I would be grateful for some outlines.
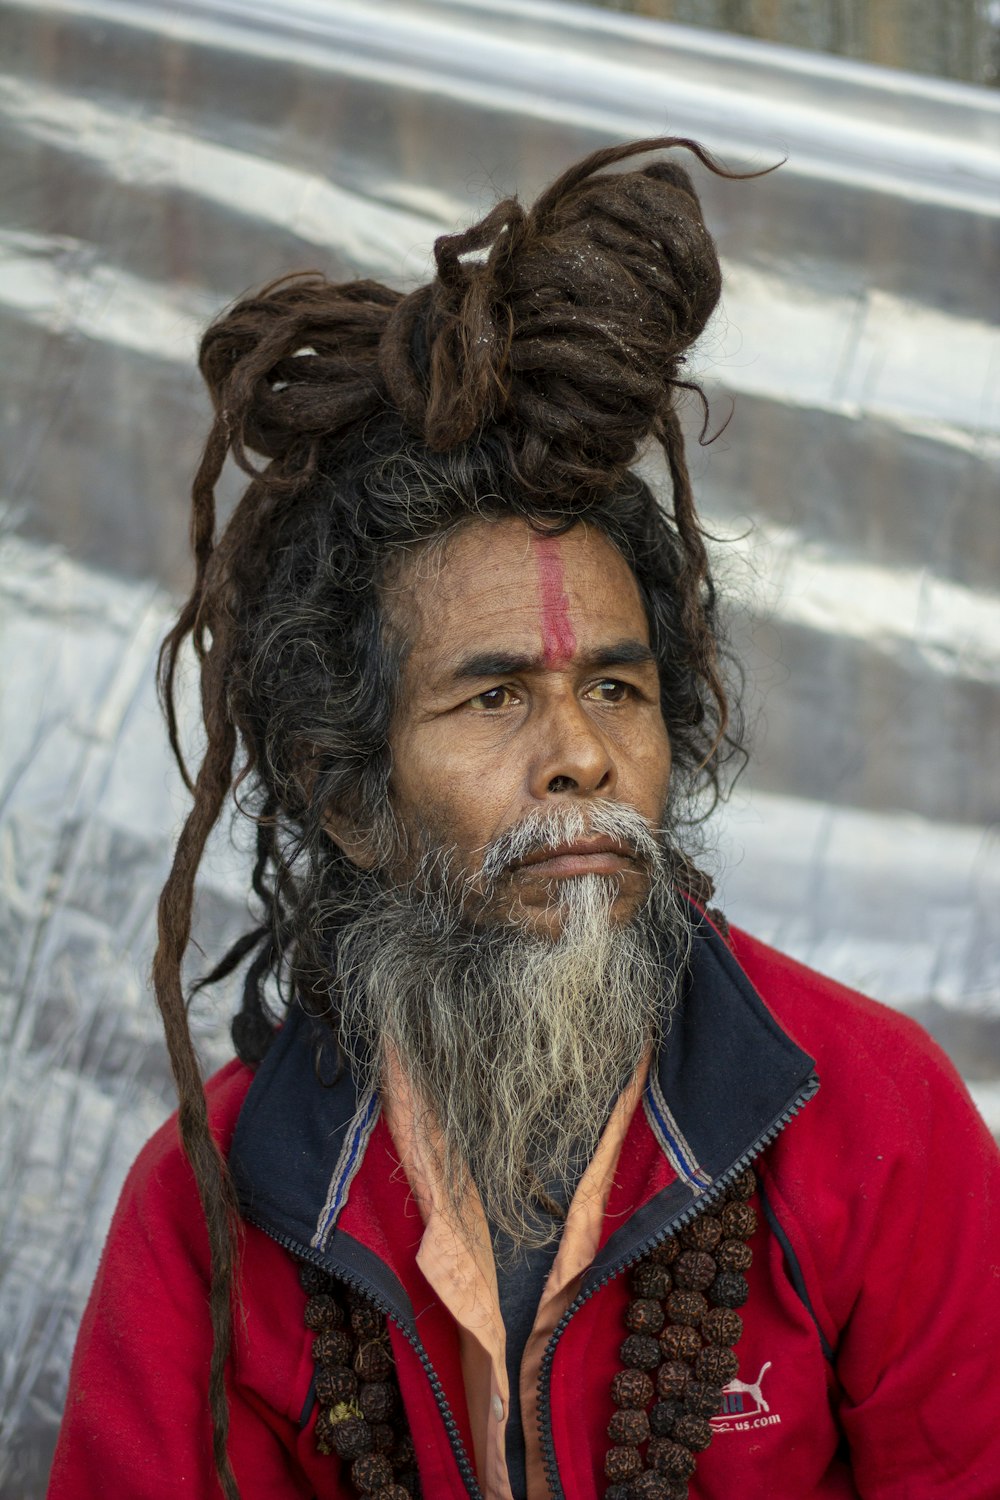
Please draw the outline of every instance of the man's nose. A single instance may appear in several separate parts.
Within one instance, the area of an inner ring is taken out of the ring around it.
[[[607,741],[576,697],[572,695],[552,706],[539,720],[537,728],[537,743],[530,775],[530,794],[540,802],[552,794],[568,793],[609,796],[613,794],[617,778],[617,769]]]

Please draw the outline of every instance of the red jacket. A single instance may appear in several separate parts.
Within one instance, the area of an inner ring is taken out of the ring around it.
[[[736,932],[727,945],[705,924],[696,939],[691,981],[625,1138],[597,1255],[546,1352],[537,1399],[551,1494],[594,1500],[605,1491],[602,1468],[627,1288],[620,1272],[753,1157],[761,1186],[738,1381],[729,1390],[711,1447],[699,1457],[690,1500],[995,1500],[1000,1494],[1000,1423],[993,1408],[1000,1329],[1000,1156],[949,1061],[916,1025]],[[426,1500],[478,1494],[455,1327],[415,1264],[422,1228],[376,1100],[358,1101],[351,1079],[325,1080],[308,1022],[287,1024],[255,1076],[234,1061],[208,1083],[213,1125],[231,1160],[247,1222],[242,1254],[242,1304],[230,1374],[232,1460],[245,1500],[348,1497],[335,1457],[321,1457],[315,1447],[311,1346],[291,1250],[362,1286],[386,1311]],[[217,1500],[206,1398],[209,1347],[206,1239],[193,1181],[170,1120],[143,1150],[124,1189],[79,1336],[49,1499]]]

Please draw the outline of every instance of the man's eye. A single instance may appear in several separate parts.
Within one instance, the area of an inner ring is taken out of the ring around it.
[[[631,685],[616,679],[604,679],[588,689],[587,696],[603,702],[612,703],[622,702],[634,694],[634,690]]]
[[[499,686],[485,691],[474,696],[468,702],[469,706],[478,710],[495,710],[505,707],[514,700],[514,693],[509,687]]]

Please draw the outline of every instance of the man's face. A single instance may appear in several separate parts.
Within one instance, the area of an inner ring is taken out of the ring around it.
[[[581,524],[559,538],[541,538],[519,519],[471,522],[439,551],[431,549],[406,566],[391,593],[390,610],[409,642],[400,707],[391,734],[393,803],[417,857],[431,846],[456,849],[457,873],[475,884],[487,846],[531,814],[576,805],[586,819],[595,801],[623,804],[659,827],[665,810],[671,750],[660,706],[658,674],[636,581],[624,559],[602,534]],[[584,836],[566,846],[537,850],[502,875],[503,915],[521,922],[540,936],[556,937],[560,930],[560,886],[587,874],[607,877],[615,885],[614,920],[629,921],[649,890],[647,868],[627,845],[613,839]]]

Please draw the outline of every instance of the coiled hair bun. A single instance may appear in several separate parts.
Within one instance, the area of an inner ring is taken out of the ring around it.
[[[268,484],[296,487],[312,474],[321,451],[329,452],[373,417],[389,411],[436,452],[453,448],[494,426],[501,426],[524,491],[572,496],[617,484],[645,438],[661,434],[670,414],[685,354],[703,329],[718,299],[721,281],[718,258],[690,178],[676,162],[659,160],[639,170],[611,173],[602,170],[636,154],[683,146],[718,175],[733,176],[695,142],[666,136],[597,151],[558,178],[529,210],[507,198],[470,229],[435,242],[436,279],[407,296],[370,280],[334,285],[315,273],[284,279],[235,304],[204,336],[199,364],[216,406],[209,480],[229,448],[240,465],[254,473],[250,451],[273,462]]]
[[[252,472],[246,450],[281,461],[290,472],[310,466],[309,457],[316,443],[332,440],[377,408],[384,394],[377,363],[378,348],[392,310],[402,299],[400,293],[368,279],[335,286],[316,271],[281,278],[254,296],[240,300],[210,326],[202,341],[198,365],[238,462]]]

